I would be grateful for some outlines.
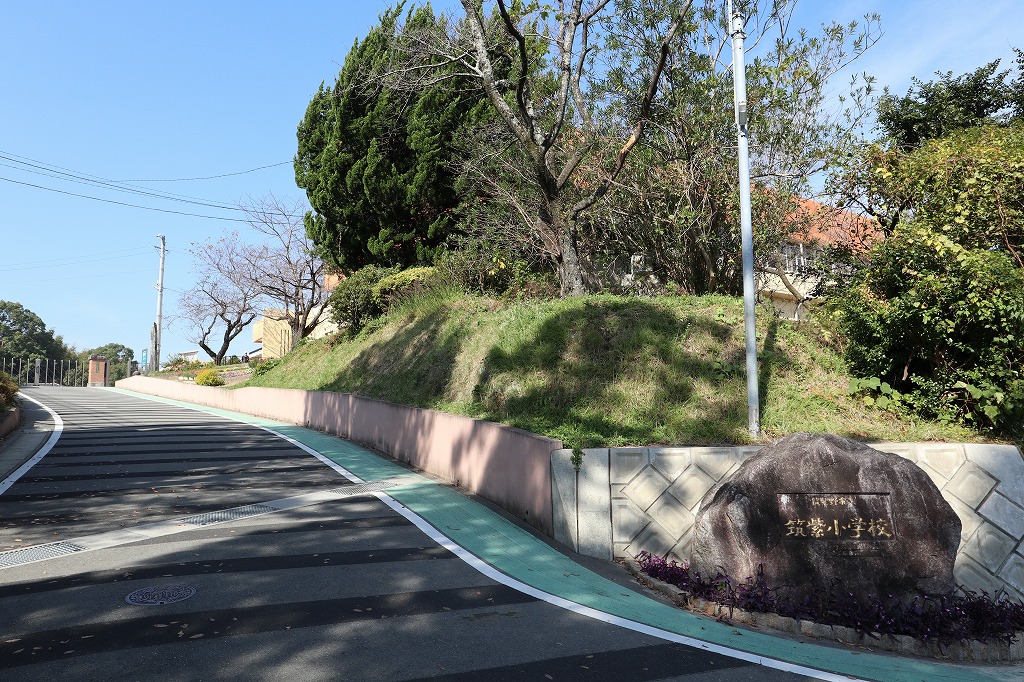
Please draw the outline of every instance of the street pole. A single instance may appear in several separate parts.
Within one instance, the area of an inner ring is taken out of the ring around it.
[[[157,236],[160,240],[160,264],[158,281],[157,286],[157,308],[155,328],[155,332],[154,351],[152,361],[152,365],[153,371],[159,371],[161,346],[162,324],[162,309],[164,272],[166,248],[165,235],[159,234]]]
[[[733,8],[730,0],[729,5],[730,35],[732,40],[734,87],[734,104],[738,137],[738,153],[740,208],[746,354],[748,425],[749,432],[755,438],[760,436],[759,394],[757,361],[753,243],[751,217],[747,100],[745,79],[744,46],[745,34],[741,10]]]

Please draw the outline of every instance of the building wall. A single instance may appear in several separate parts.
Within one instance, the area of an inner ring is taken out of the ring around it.
[[[621,448],[587,450],[579,473],[572,467],[570,449],[552,453],[553,524],[556,539],[581,553],[604,558],[636,556],[641,550],[680,561],[689,560],[694,518],[702,499],[761,447]],[[1024,458],[1016,447],[1008,445],[934,443],[871,444],[875,449],[899,455],[914,462],[927,473],[962,521],[962,537],[953,573],[957,583],[976,591],[1005,591],[1011,598],[1024,599]]]

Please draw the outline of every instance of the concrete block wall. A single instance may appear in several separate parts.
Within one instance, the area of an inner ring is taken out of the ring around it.
[[[492,422],[400,405],[349,394],[291,389],[252,387],[229,389],[137,376],[115,382],[119,388],[267,418],[311,428],[361,443],[482,496],[547,534],[553,536],[550,453],[562,447],[560,441]]]
[[[689,559],[694,518],[702,498],[760,447],[695,447],[585,449],[580,472],[574,470],[569,449],[552,453],[552,476],[555,538],[580,553],[602,558],[633,557],[643,551],[681,561]],[[964,527],[954,570],[956,581],[969,589],[994,593],[1001,590],[1013,599],[1024,599],[1024,458],[1016,447],[1004,445],[935,443],[887,443],[871,445],[876,449],[897,454],[918,464],[930,477],[959,516]]]

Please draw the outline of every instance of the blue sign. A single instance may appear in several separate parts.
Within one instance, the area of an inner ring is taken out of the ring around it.
[[[141,364],[144,369],[148,367],[148,349],[143,349],[141,356]]]

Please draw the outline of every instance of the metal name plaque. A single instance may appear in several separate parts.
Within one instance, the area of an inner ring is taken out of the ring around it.
[[[793,542],[813,542],[828,541],[842,543],[842,554],[857,555],[869,555],[877,553],[874,548],[878,543],[890,540],[897,534],[891,509],[889,493],[785,493],[777,495],[784,539]]]

